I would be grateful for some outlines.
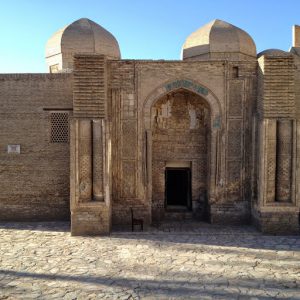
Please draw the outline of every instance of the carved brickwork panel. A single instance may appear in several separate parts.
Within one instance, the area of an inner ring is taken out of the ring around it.
[[[227,189],[227,194],[230,198],[230,200],[235,201],[239,201],[241,197],[241,161],[239,160],[235,160],[231,161],[227,161],[227,186],[226,191]]]
[[[230,117],[242,117],[243,111],[243,104],[244,82],[240,80],[232,80],[230,81],[229,92],[229,98],[228,113]]]
[[[134,94],[130,93],[127,94],[123,96],[125,97],[122,97],[122,118],[127,119],[131,119],[136,117],[136,102],[134,98]]]
[[[264,123],[266,123],[266,156],[266,164],[267,172],[266,177],[267,175],[266,182],[266,202],[274,202],[275,200],[275,191],[276,169],[276,135],[277,127],[276,120],[268,120]]]
[[[240,200],[242,195],[241,194],[242,176],[241,178],[242,164],[242,147],[243,143],[242,136],[242,120],[228,120],[228,153],[227,158],[228,156],[227,165],[227,185],[226,189],[227,193],[227,196],[231,201]]]
[[[80,201],[90,201],[92,198],[92,139],[91,132],[92,134],[91,125],[91,120],[80,120],[79,125],[79,147],[78,151],[79,155],[79,183]]]
[[[241,159],[242,149],[243,145],[242,140],[242,120],[237,119],[239,120],[228,120],[228,158],[236,158]]]
[[[135,159],[136,155],[137,143],[137,135],[136,120],[123,120],[121,124],[122,128],[121,130],[122,144],[122,158],[125,159]]]
[[[124,198],[135,198],[136,196],[136,162],[134,161],[130,161],[122,160],[122,167],[121,169],[123,182],[122,183],[121,197]]]
[[[239,201],[243,199],[243,176],[245,176],[245,172],[243,171],[244,155],[244,136],[245,100],[244,89],[245,81],[238,79],[233,79],[229,81],[228,92],[227,115],[228,116],[227,123],[227,175],[226,184],[227,199],[231,201]]]
[[[103,131],[104,124],[103,120],[93,120],[93,199],[97,201],[103,200],[104,198],[103,182],[104,164],[103,166],[104,160],[103,155],[104,141],[103,136],[104,138]]]
[[[136,103],[133,91],[125,90],[119,89],[121,90],[113,90],[113,113],[116,117],[115,124],[113,129],[114,133],[113,146],[113,161],[114,168],[113,173],[115,178],[113,180],[114,185],[113,190],[116,199],[126,198],[127,199],[132,199],[137,197],[137,161],[138,139],[136,112]]]
[[[293,128],[291,120],[278,120],[277,123],[277,152],[276,185],[276,201],[285,202],[291,202],[291,191],[292,169],[292,134]]]

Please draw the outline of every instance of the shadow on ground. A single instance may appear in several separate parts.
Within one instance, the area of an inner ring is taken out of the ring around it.
[[[11,230],[23,230],[42,231],[65,232],[70,232],[70,222],[62,221],[51,221],[47,222],[0,222],[0,229]]]
[[[289,292],[293,292],[297,293],[297,290],[292,287],[293,283],[291,281],[279,280],[257,280],[253,278],[231,281],[225,278],[221,278],[213,280],[205,279],[198,279],[194,281],[170,280],[148,280],[129,278],[123,278],[118,276],[108,277],[102,276],[66,275],[56,274],[36,273],[7,270],[0,270],[0,275],[31,280],[33,284],[35,280],[41,280],[61,282],[74,282],[78,284],[78,289],[83,288],[81,284],[92,285],[92,288],[88,288],[89,291],[96,291],[106,287],[129,289],[133,290],[138,294],[150,295],[153,297],[189,297],[198,296],[212,296],[218,299],[236,299],[244,296],[244,299],[254,299],[249,296],[256,296],[260,299],[272,299],[284,289],[289,288]],[[2,292],[13,288],[2,284],[0,287]],[[288,296],[280,299],[300,299]]]
[[[300,251],[300,235],[296,236],[283,236],[265,235],[256,230],[253,226],[229,226],[211,225],[207,223],[195,222],[190,224],[182,222],[180,223],[164,223],[157,227],[150,227],[144,232],[138,231],[130,232],[131,226],[115,227],[110,235],[98,237],[86,237],[93,239],[102,238],[125,239],[149,241],[155,242],[158,246],[163,243],[189,244],[193,244],[209,246],[217,246],[256,249],[290,251]],[[9,230],[19,230],[61,232],[70,232],[70,222],[0,222],[0,229]]]

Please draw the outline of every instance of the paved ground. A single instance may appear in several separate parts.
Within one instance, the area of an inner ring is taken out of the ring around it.
[[[163,299],[300,299],[300,237],[288,237],[264,236],[249,227],[239,228],[230,227],[224,228],[199,225],[185,226],[165,226],[143,233],[116,232],[109,237],[70,237],[68,223],[44,223],[32,224],[21,223],[17,224],[0,224],[0,299]]]

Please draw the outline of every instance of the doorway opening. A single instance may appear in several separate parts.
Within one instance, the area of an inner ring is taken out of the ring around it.
[[[191,172],[190,168],[165,168],[165,207],[168,209],[185,209],[191,210]]]

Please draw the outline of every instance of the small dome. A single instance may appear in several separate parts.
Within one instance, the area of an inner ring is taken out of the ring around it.
[[[258,54],[257,56],[258,58],[262,56],[270,56],[274,57],[279,56],[290,56],[291,54],[285,51],[278,49],[269,49],[265,50],[259,53]]]
[[[201,56],[205,56],[205,59],[210,58],[227,58],[231,56],[221,56],[222,53],[242,54],[244,56],[256,57],[256,47],[254,42],[250,35],[241,29],[222,20],[213,20],[213,21],[205,25],[190,35],[185,42],[182,49],[182,59],[201,59]]]
[[[55,71],[65,70],[73,68],[73,55],[76,53],[92,53],[105,55],[109,58],[116,59],[120,59],[120,51],[118,43],[114,36],[104,28],[92,21],[86,18],[82,18],[59,30],[48,40],[46,47],[46,60],[51,72],[51,67],[55,66]]]

